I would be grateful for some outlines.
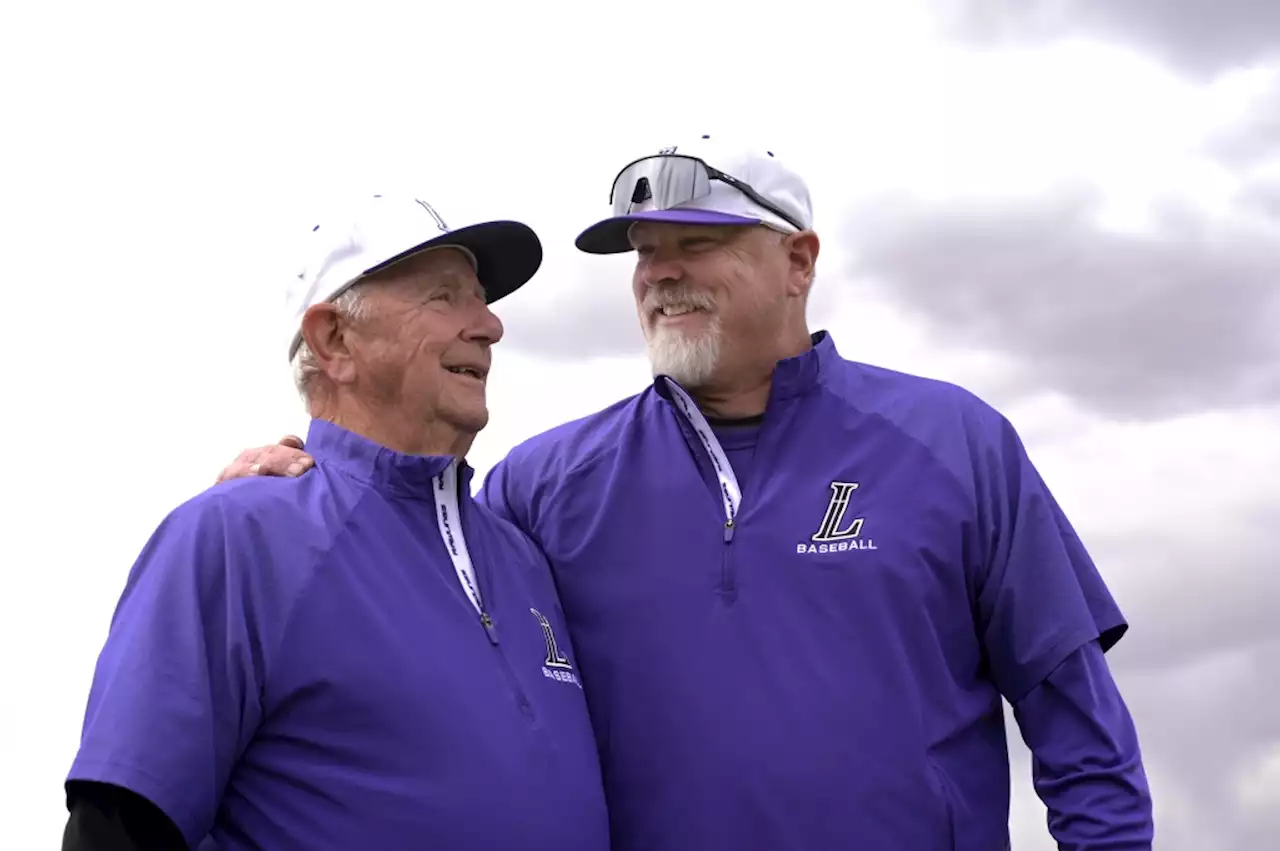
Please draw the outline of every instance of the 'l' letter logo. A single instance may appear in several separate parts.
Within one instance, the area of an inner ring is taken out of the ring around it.
[[[845,519],[852,493],[859,487],[858,483],[840,482],[831,482],[830,486],[832,493],[824,516],[819,529],[810,539],[816,542],[835,542],[857,538],[860,533],[864,520],[860,517],[853,519],[845,528],[840,529]]]
[[[552,626],[546,617],[535,609],[529,609],[538,621],[543,632],[546,645],[546,658],[544,663],[547,667],[568,670],[573,669],[567,657],[559,650]]]

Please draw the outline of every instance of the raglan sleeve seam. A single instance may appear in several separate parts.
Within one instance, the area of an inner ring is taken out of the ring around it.
[[[271,644],[271,651],[264,659],[265,670],[263,677],[262,688],[265,693],[275,662],[280,656],[306,598],[320,582],[320,576],[331,557],[333,550],[343,535],[348,533],[354,518],[373,489],[364,488],[355,503],[347,512],[340,527],[335,530],[323,548],[311,561],[305,579],[298,584],[284,610],[281,625]]]

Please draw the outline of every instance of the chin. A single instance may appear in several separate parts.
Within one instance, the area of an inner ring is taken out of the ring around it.
[[[489,413],[486,407],[476,411],[469,411],[457,418],[457,425],[459,429],[473,434],[477,434],[487,426],[489,419]]]
[[[439,413],[440,419],[445,421],[454,429],[461,433],[475,435],[487,426],[489,419],[489,412],[487,406],[483,403],[457,403],[444,406]]]
[[[714,330],[692,337],[665,331],[660,329],[648,339],[648,355],[654,375],[666,375],[686,387],[695,387],[705,384],[713,374],[719,359],[720,349],[720,337]]]

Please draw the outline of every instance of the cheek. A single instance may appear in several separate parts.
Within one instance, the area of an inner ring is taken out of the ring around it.
[[[405,368],[424,374],[430,371],[440,371],[441,357],[447,346],[442,344],[438,341],[427,338],[421,340],[414,346]]]
[[[771,324],[778,313],[777,309],[782,301],[781,297],[768,283],[757,276],[738,276],[725,285],[722,297],[725,303],[723,311],[726,322],[739,326],[754,326]]]
[[[642,304],[647,292],[647,288],[642,279],[639,267],[633,272],[632,285],[633,296],[638,309],[641,304]]]
[[[414,332],[413,328],[407,328],[392,342],[379,347],[370,366],[381,382],[387,385],[410,385],[422,387],[438,379],[443,346],[429,336]]]

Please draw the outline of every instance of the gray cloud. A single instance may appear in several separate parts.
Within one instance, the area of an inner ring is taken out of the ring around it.
[[[1082,532],[1096,558],[1109,575],[1132,629],[1108,657],[1138,726],[1156,800],[1174,813],[1158,825],[1158,847],[1167,851],[1201,851],[1271,848],[1280,830],[1280,810],[1243,809],[1238,799],[1240,781],[1268,748],[1280,747],[1280,680],[1274,674],[1280,667],[1280,573],[1275,569],[1280,549],[1275,537],[1275,519],[1280,516],[1280,487],[1261,474],[1251,498],[1240,498],[1239,483],[1226,473],[1221,483],[1190,475],[1185,511],[1143,528],[1117,529],[1102,518]],[[1214,494],[1212,484],[1225,489]]]
[[[1274,219],[1280,222],[1280,175],[1266,179],[1259,179],[1246,184],[1239,193],[1239,200],[1242,205]]]
[[[1131,44],[1193,74],[1210,74],[1233,67],[1263,62],[1280,57],[1280,4],[1270,0],[933,0],[950,31],[981,44],[1016,42],[1043,42],[1078,34]]]
[[[1207,142],[1207,153],[1227,167],[1237,170],[1246,170],[1280,160],[1280,71],[1272,85],[1242,120],[1218,133]]]
[[[630,284],[630,265],[623,262],[600,261],[593,257],[584,264],[579,262],[580,271],[570,280],[540,282],[537,297],[513,298],[511,305],[501,304],[506,330],[503,348],[521,349],[552,357],[574,359],[644,353],[644,340],[636,314]]]
[[[1274,711],[1280,688],[1273,674],[1280,662],[1280,639],[1214,655],[1176,669],[1134,674],[1123,670],[1123,641],[1116,651],[1118,680],[1137,722],[1147,767],[1153,778],[1153,795],[1177,810],[1166,823],[1157,824],[1157,846],[1168,851],[1210,851],[1214,849],[1259,849],[1271,847],[1280,828],[1280,811],[1246,810],[1239,803],[1239,786],[1255,760],[1280,743],[1280,717]]]
[[[1029,201],[998,203],[972,201],[936,206],[891,200],[857,214],[848,229],[850,244],[859,248],[854,274],[928,323],[942,342],[999,351],[1011,358],[1028,386],[1065,392],[1087,407],[1115,417],[1145,419],[1280,398],[1280,248],[1280,231],[1275,222],[1237,214],[1215,220],[1169,204],[1162,209],[1158,235],[1132,235],[1105,230],[1094,222],[1099,195],[1072,187]]]
[[[1161,673],[1198,664],[1210,657],[1280,643],[1280,572],[1275,569],[1280,548],[1275,541],[1274,520],[1280,513],[1280,494],[1260,499],[1252,513],[1238,519],[1223,511],[1205,513],[1189,506],[1185,517],[1171,518],[1163,535],[1126,533],[1109,535],[1105,532],[1089,536],[1094,556],[1111,576],[1130,571],[1151,579],[1150,584],[1116,596],[1134,629],[1125,637],[1121,663],[1124,669],[1142,673]],[[1275,682],[1276,698],[1280,705],[1280,681]]]

